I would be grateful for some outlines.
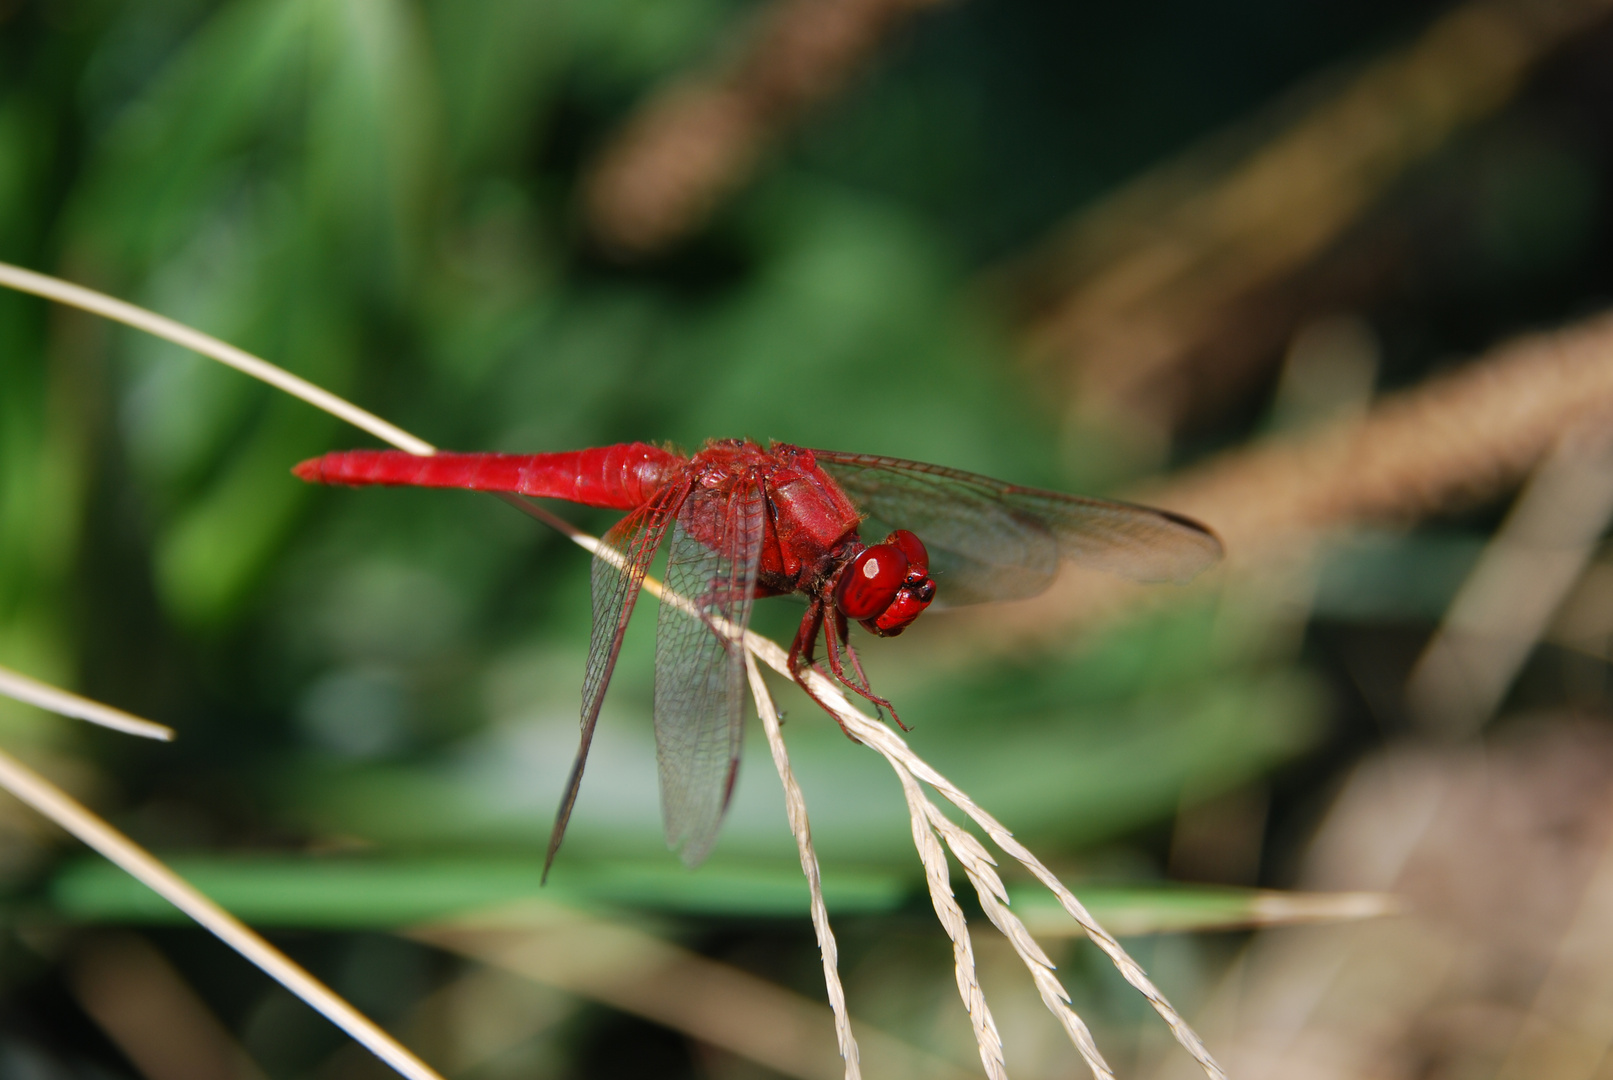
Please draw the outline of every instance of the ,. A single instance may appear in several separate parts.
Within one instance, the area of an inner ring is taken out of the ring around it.
[[[299,478],[329,484],[453,487],[546,497],[629,512],[601,541],[615,557],[596,556],[592,575],[593,627],[582,697],[581,742],[549,843],[544,873],[553,863],[574,805],[602,702],[643,577],[662,544],[669,543],[667,584],[684,602],[663,604],[658,625],[654,717],[667,841],[693,866],[713,847],[737,774],[745,708],[742,638],[755,598],[801,592],[809,604],[790,650],[790,666],[803,689],[821,633],[831,672],[849,689],[896,717],[890,703],[873,692],[850,643],[848,622],[854,620],[879,637],[898,635],[932,603],[951,605],[1033,596],[1049,586],[1064,559],[1145,581],[1186,581],[1221,557],[1221,544],[1204,525],[1165,511],[1023,487],[944,467],[885,457],[722,439],[690,455],[643,443],[541,454],[441,453],[431,456],[364,450],[332,453],[295,466]],[[868,546],[859,533],[870,520],[890,530],[882,542]]]

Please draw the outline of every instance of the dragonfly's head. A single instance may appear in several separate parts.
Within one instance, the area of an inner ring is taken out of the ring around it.
[[[935,586],[929,575],[927,550],[916,535],[906,530],[896,530],[881,543],[864,548],[845,565],[834,587],[836,605],[843,614],[858,621],[871,632],[884,637],[897,636],[920,615],[935,597]]]

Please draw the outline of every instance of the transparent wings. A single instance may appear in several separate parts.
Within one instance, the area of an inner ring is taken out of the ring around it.
[[[551,834],[544,870],[545,878],[562,842],[577,795],[603,699],[621,648],[625,631],[644,578],[662,540],[674,503],[665,497],[642,507],[617,523],[604,536],[592,564],[593,627],[582,696],[580,745]]]
[[[737,776],[747,698],[742,639],[751,611],[764,530],[764,498],[757,485],[746,483],[733,490],[718,491],[696,488],[684,504],[673,527],[667,573],[668,596],[663,598],[658,625],[654,712],[664,820],[668,842],[691,867],[705,859],[714,844]]]
[[[855,505],[882,526],[910,529],[923,540],[930,553],[938,601],[948,606],[1033,596],[1049,587],[1063,559],[1142,581],[1186,581],[1222,557],[1221,545],[1213,534],[1197,523],[1161,510],[1022,487],[967,472],[893,458],[813,450],[819,464],[840,484]]]
[[[746,705],[742,636],[750,618],[765,527],[766,499],[757,481],[743,480],[711,487],[679,486],[630,515],[607,533],[593,567],[594,626],[585,680],[579,753],[552,833],[546,871],[560,845],[574,803],[605,690],[645,574],[670,525],[667,587],[658,622],[654,713],[663,811],[668,841],[691,866],[705,859],[715,842],[737,775]],[[1050,585],[1063,559],[1142,580],[1186,580],[1221,558],[1221,546],[1212,533],[1194,522],[1162,511],[1026,488],[956,470],[884,457],[813,451],[857,507],[883,526],[911,529],[929,548],[940,599],[950,605],[1032,596]]]

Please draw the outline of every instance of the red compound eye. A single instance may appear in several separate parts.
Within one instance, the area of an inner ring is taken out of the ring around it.
[[[889,535],[882,546],[896,548],[906,557],[908,565],[902,584],[886,607],[874,617],[860,620],[865,628],[882,637],[897,636],[927,608],[935,597],[935,583],[929,578],[927,549],[916,535],[906,530],[897,530]]]
[[[917,535],[907,530],[896,530],[887,536],[884,543],[898,548],[906,557],[908,564],[906,579],[910,583],[918,581],[928,576],[928,553],[925,546]]]
[[[842,572],[837,587],[836,604],[850,619],[863,620],[878,616],[889,606],[906,579],[909,569],[908,557],[897,544],[885,543],[863,549]]]

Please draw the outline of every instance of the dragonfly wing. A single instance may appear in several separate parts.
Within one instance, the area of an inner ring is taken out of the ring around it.
[[[603,699],[621,648],[625,631],[644,578],[676,507],[675,497],[662,497],[622,519],[605,534],[592,562],[593,626],[582,696],[580,745],[552,831],[544,867],[545,879],[561,844],[577,795]]]
[[[1223,550],[1212,532],[1192,520],[1160,510],[1024,487],[953,469],[892,458],[814,450],[819,464],[839,483],[856,506],[882,525],[914,531],[930,550],[939,599],[949,606],[1032,596],[1051,585],[1061,559],[1143,581],[1187,581],[1220,558]]]
[[[751,612],[764,531],[765,500],[758,485],[746,483],[727,491],[696,490],[685,502],[672,531],[667,576],[669,595],[662,600],[658,624],[654,714],[664,820],[669,847],[680,848],[683,861],[691,867],[703,861],[713,847],[737,777],[745,711],[746,689],[742,640]]]

